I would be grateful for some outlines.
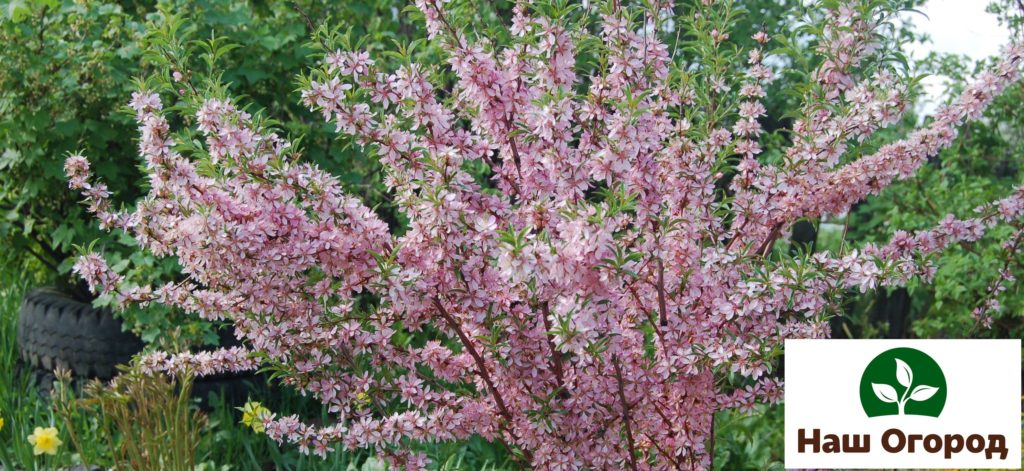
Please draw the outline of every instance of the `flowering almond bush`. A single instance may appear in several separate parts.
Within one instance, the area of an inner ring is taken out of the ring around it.
[[[772,248],[798,219],[839,213],[898,179],[910,178],[923,163],[954,140],[958,124],[976,118],[997,93],[1017,78],[1022,49],[1009,47],[1003,62],[907,138],[867,151],[873,133],[898,121],[908,107],[908,81],[889,59],[888,25],[893,13],[872,2],[842,1],[817,22],[817,64],[784,152],[762,157],[765,86],[774,74],[761,47],[738,54],[729,41],[729,27],[740,12],[728,1],[707,0],[680,15],[668,2],[648,2],[643,10],[613,1],[579,8],[519,2],[507,35],[490,41],[451,19],[442,0],[417,0],[430,40],[446,49],[453,84],[429,64],[406,63],[388,71],[362,50],[332,47],[320,68],[304,81],[303,101],[380,158],[394,199],[409,223],[392,229],[323,170],[300,160],[287,141],[227,97],[179,82],[180,94],[196,93],[195,113],[174,120],[199,132],[176,138],[159,94],[143,90],[132,96],[151,190],[133,211],[115,211],[81,155],[67,158],[66,173],[105,227],[125,230],[157,256],[177,256],[188,278],[160,287],[132,286],[95,254],[84,255],[74,268],[97,291],[116,294],[124,303],[164,302],[211,319],[231,318],[248,347],[204,353],[148,356],[142,363],[151,371],[193,370],[200,374],[268,366],[285,382],[318,397],[338,418],[334,425],[307,425],[294,416],[261,415],[267,435],[322,455],[335,447],[376,450],[401,468],[421,469],[428,459],[415,451],[416,443],[482,437],[500,443],[525,464],[538,469],[708,469],[715,411],[780,400],[781,384],[770,374],[784,338],[824,337],[845,292],[899,284],[933,273],[926,257],[955,242],[975,240],[996,223],[1018,220],[1024,211],[1024,190],[982,207],[971,218],[948,217],[928,232],[897,232],[888,245],[796,256]],[[689,36],[668,46],[659,36]],[[767,45],[768,33],[758,32],[754,44]]]

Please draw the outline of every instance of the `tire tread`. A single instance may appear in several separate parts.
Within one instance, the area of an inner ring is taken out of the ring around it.
[[[76,376],[108,379],[116,373],[116,365],[128,362],[143,346],[141,340],[132,333],[121,330],[121,322],[108,310],[94,308],[88,304],[77,301],[51,288],[40,288],[30,292],[24,297],[17,325],[18,348],[24,361],[37,368],[52,370],[58,366],[71,369]]]

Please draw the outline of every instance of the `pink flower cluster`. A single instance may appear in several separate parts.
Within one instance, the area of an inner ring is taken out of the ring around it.
[[[73,273],[77,275],[87,282],[87,284],[95,290],[104,294],[112,293],[122,281],[122,277],[110,269],[105,259],[94,253],[89,253],[78,258],[72,268]]]
[[[258,363],[250,356],[250,352],[242,347],[232,347],[224,349],[194,353],[183,353],[172,355],[160,352],[142,357],[139,365],[142,372],[149,374],[157,372],[172,374],[179,374],[186,371],[197,376],[206,376],[229,372],[235,372],[253,370],[258,367]]]
[[[465,439],[474,435],[502,443],[536,469],[701,469],[709,467],[714,412],[781,400],[781,384],[771,373],[783,338],[829,336],[826,318],[845,289],[866,290],[928,274],[924,257],[959,240],[973,240],[997,222],[1016,220],[1024,207],[1022,191],[982,209],[977,219],[946,219],[933,230],[912,235],[900,232],[886,247],[868,246],[842,256],[821,253],[807,259],[769,258],[773,245],[797,218],[839,212],[898,178],[908,178],[924,159],[951,143],[957,125],[972,118],[1016,76],[1022,50],[1010,48],[1005,61],[926,127],[868,157],[848,156],[847,141],[861,140],[896,121],[906,108],[906,93],[884,69],[867,78],[857,77],[858,64],[874,59],[877,19],[847,5],[830,14],[820,50],[826,59],[814,76],[819,88],[805,106],[783,165],[759,163],[764,84],[773,76],[758,46],[731,77],[707,76],[697,85],[672,80],[677,60],[649,29],[637,29],[625,11],[613,9],[600,18],[599,68],[576,68],[580,34],[558,18],[533,17],[525,1],[515,7],[511,45],[471,39],[451,27],[440,0],[417,0],[431,38],[445,47],[457,84],[441,93],[420,64],[385,71],[363,51],[334,51],[301,99],[380,158],[395,200],[409,222],[398,234],[329,174],[294,157],[287,142],[226,99],[206,99],[195,115],[207,148],[188,158],[177,151],[158,95],[140,92],[133,96],[151,191],[131,213],[110,213],[106,189],[92,181],[85,158],[69,157],[66,173],[106,226],[126,230],[154,254],[179,258],[186,280],[157,288],[128,286],[95,255],[85,256],[75,268],[97,291],[117,292],[123,302],[161,302],[210,318],[230,318],[250,350],[149,357],[142,362],[148,370],[213,373],[265,365],[283,370],[283,381],[320,399],[338,418],[333,425],[309,425],[294,416],[266,416],[266,434],[321,455],[337,447],[375,450],[401,468],[422,469],[427,458],[410,450],[409,443]],[[691,122],[684,109],[695,107],[701,92],[735,108],[727,121]],[[734,199],[723,200],[715,187],[729,158],[735,157]],[[711,48],[727,42],[728,33],[711,31]],[[753,38],[762,47],[769,39],[762,31]],[[487,167],[483,177],[469,169]]]

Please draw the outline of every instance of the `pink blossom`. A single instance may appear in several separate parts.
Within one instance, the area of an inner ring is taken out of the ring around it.
[[[122,280],[121,276],[111,270],[106,261],[97,254],[91,253],[79,257],[72,268],[72,271],[86,281],[91,291],[96,294],[107,294],[113,292]]]

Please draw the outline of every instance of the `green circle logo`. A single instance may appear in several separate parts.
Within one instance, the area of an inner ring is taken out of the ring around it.
[[[879,354],[868,364],[863,373],[860,384],[860,400],[865,413],[870,417],[893,415],[914,415],[938,417],[945,404],[947,392],[945,377],[937,362],[925,353],[911,348],[894,348]]]

